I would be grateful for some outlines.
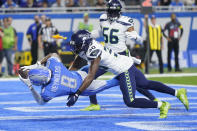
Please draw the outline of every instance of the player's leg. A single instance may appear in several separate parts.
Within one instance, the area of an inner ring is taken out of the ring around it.
[[[179,45],[178,40],[174,40],[174,48],[175,62],[175,71],[178,72],[176,71],[181,71],[179,65],[179,61],[178,57],[179,53]]]
[[[89,96],[90,95],[95,95],[100,92],[113,87],[119,86],[119,80],[118,80],[115,78],[108,80],[94,80],[91,84],[81,95]]]
[[[159,69],[160,73],[163,73],[163,62],[162,57],[161,50],[157,50],[156,52],[159,62]]]
[[[172,42],[168,42],[168,55],[167,59],[168,63],[168,70],[170,73],[172,68],[171,67],[171,55],[173,47],[172,43],[173,44]]]
[[[136,74],[135,79],[136,77],[136,83],[137,83],[136,85],[140,88],[148,89],[157,91],[163,93],[169,94],[173,96],[176,96],[184,105],[187,110],[189,109],[189,103],[187,97],[187,93],[186,89],[183,88],[176,90],[160,82],[155,81],[147,80],[142,72],[137,69],[136,70]]]
[[[155,96],[149,91],[149,90],[137,87],[136,86],[137,91],[148,98],[150,100],[156,100]]]
[[[128,71],[123,73],[119,75],[120,87],[121,91],[123,95],[123,99],[125,103],[128,107],[139,108],[160,108],[160,118],[166,118],[167,116],[168,111],[170,107],[170,104],[166,102],[157,102],[153,101],[143,98],[135,98],[136,84],[135,76],[136,74],[136,70],[135,66],[132,66]]]
[[[101,109],[100,106],[97,101],[96,95],[91,95],[89,96],[90,102],[90,106],[87,107],[83,109],[80,110],[82,111],[91,111],[100,110]],[[104,74],[105,73],[107,72],[103,69],[99,69],[96,74],[95,79],[100,76]],[[82,71],[86,71],[84,72],[88,73],[89,67],[89,65],[87,65],[85,66],[80,69]]]

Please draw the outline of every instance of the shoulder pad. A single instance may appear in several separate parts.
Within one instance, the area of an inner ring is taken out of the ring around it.
[[[107,21],[107,14],[102,14],[99,19],[101,21],[99,22]]]
[[[86,53],[87,57],[88,60],[92,60],[99,57],[101,55],[102,51],[94,45],[92,45],[92,47],[91,45]]]
[[[132,18],[125,16],[121,16],[117,21],[117,23],[127,26],[134,26],[134,22]]]

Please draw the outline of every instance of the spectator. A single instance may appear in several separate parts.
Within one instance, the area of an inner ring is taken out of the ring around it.
[[[159,26],[156,22],[156,18],[153,14],[151,17],[151,24],[147,25],[146,21],[145,21],[144,25],[146,26],[144,27],[148,26],[149,39],[150,49],[150,62],[152,57],[152,56],[154,52],[156,52],[159,62],[159,71],[161,75],[163,72],[163,67],[162,52],[163,44],[162,29],[160,24]],[[145,15],[145,19],[148,19],[148,15]]]
[[[24,3],[23,4],[21,7],[30,8],[37,7],[36,2],[33,1],[35,0],[28,0]]]
[[[171,4],[171,0],[160,0],[158,3],[159,6],[169,6]]]
[[[46,18],[46,26],[41,28],[39,32],[38,39],[39,48],[44,49],[44,54],[45,56],[49,54],[50,53],[57,53],[57,41],[53,38],[52,37],[53,35],[57,35],[58,33],[57,27],[56,29],[54,26],[53,26],[50,18]]]
[[[52,7],[65,7],[65,3],[64,0],[56,0],[56,1],[53,5],[52,3]]]
[[[185,0],[183,1],[184,5],[189,6],[190,6],[194,5],[195,1],[196,0]]]
[[[0,25],[0,77],[2,77],[2,68],[3,54],[2,41],[2,39],[3,35],[4,37],[3,28],[1,27],[1,23]],[[1,22],[1,21],[0,20],[0,22]]]
[[[74,0],[66,0],[66,7],[75,7],[76,6]]]
[[[8,8],[12,9],[18,7],[17,3],[16,5],[12,0],[7,0],[2,6],[2,8]]]
[[[173,12],[171,15],[171,21],[166,24],[163,32],[165,38],[167,38],[168,42],[168,70],[170,73],[172,69],[171,64],[171,55],[173,50],[174,50],[175,58],[175,70],[176,72],[180,72],[181,71],[179,65],[179,61],[178,57],[179,53],[179,41],[181,38],[183,34],[183,28],[179,21],[176,18],[176,16]],[[165,34],[166,29],[168,31],[168,35]],[[179,31],[180,29],[181,33],[179,35]]]
[[[125,0],[125,5],[140,5],[140,0]]]
[[[84,7],[88,6],[87,1],[85,0],[78,0],[77,3],[78,6],[80,7]]]
[[[4,36],[2,40],[3,42],[3,51],[4,55],[6,58],[8,66],[8,75],[13,76],[13,72],[12,74],[13,68],[12,58],[13,48],[16,52],[17,48],[17,34],[15,29],[11,26],[9,26],[8,19],[9,18],[4,18],[3,20],[4,26],[3,33],[4,31]]]
[[[94,5],[97,7],[105,7],[106,4],[105,4],[104,0],[97,0],[97,3]]]
[[[90,33],[93,29],[93,24],[89,24],[89,17],[88,13],[84,13],[83,21],[84,20],[83,22],[79,22],[78,29],[79,30],[83,30],[84,29],[89,31]]]
[[[48,2],[46,1],[48,0],[44,0],[42,4],[43,9],[44,8],[48,8],[49,6]]]
[[[183,2],[182,2],[178,0],[174,0],[176,1],[172,1],[170,5],[173,6],[184,6]]]
[[[32,63],[30,64],[35,64],[37,62],[38,56],[38,31],[40,30],[41,26],[40,19],[38,15],[35,15],[34,18],[35,23],[31,24],[27,31],[27,36],[29,43],[31,47]]]
[[[42,15],[41,17],[41,21],[42,27],[45,27],[46,25],[46,15]]]

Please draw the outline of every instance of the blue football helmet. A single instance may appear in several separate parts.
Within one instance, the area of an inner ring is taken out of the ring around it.
[[[50,80],[51,78],[51,70],[46,67],[42,66],[39,67],[34,69],[29,70],[28,75],[30,80],[33,85],[39,86],[47,84]]]
[[[116,20],[120,17],[121,13],[122,6],[120,2],[117,0],[109,0],[107,4],[107,15],[108,19],[112,22]]]
[[[83,51],[85,52],[87,51],[89,46],[92,42],[93,38],[92,39],[91,33],[86,30],[80,30],[78,31],[72,35],[70,43],[71,49],[72,49],[74,53],[78,54]]]

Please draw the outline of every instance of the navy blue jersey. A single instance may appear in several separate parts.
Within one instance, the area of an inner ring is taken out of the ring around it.
[[[38,39],[38,34],[39,30],[41,27],[41,22],[38,26],[36,23],[33,23],[33,25],[32,23],[28,29],[26,34],[31,36],[32,41],[34,41]]]
[[[46,85],[42,87],[41,95],[44,100],[47,101],[48,101],[55,97],[61,96],[68,95],[72,93],[76,92],[82,83],[83,82],[81,77],[78,73],[74,71],[70,71],[60,62],[58,58],[52,57],[48,59],[46,66],[48,68],[52,71],[52,76],[50,81],[49,84]]]

